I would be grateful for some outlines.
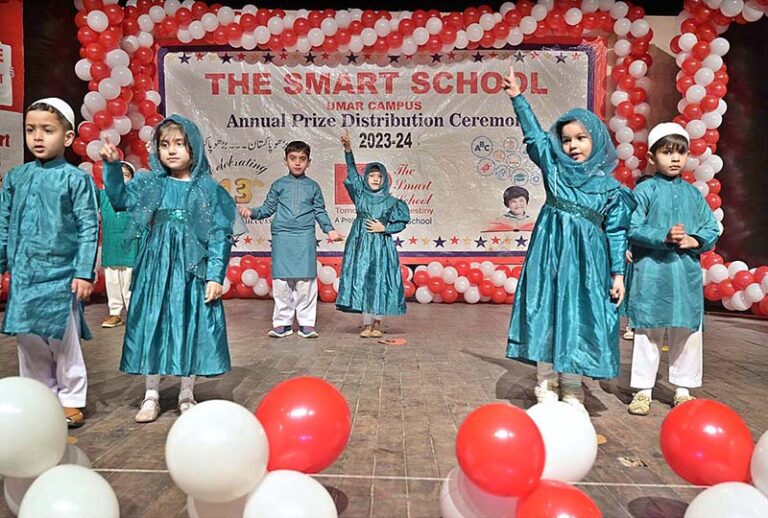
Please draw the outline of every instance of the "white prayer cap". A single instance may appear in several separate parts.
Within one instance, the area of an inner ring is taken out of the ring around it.
[[[679,124],[672,122],[665,122],[657,125],[649,132],[648,139],[648,148],[650,149],[661,139],[670,135],[679,135],[685,138],[690,145],[690,137],[687,131]]]
[[[53,97],[37,100],[34,104],[41,103],[46,104],[54,108],[69,122],[73,129],[75,128],[75,117],[74,112],[70,105],[60,98]]]

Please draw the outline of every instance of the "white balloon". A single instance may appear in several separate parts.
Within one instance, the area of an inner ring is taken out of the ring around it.
[[[235,20],[235,13],[233,9],[227,6],[223,6],[225,7],[220,7],[216,14],[218,20],[221,25],[227,25],[233,23]]]
[[[418,46],[411,37],[405,37],[401,45],[401,50],[403,54],[407,56],[411,56],[415,54],[418,50]],[[350,43],[350,49],[354,52],[359,52],[352,49],[351,41]],[[457,48],[462,48],[466,47],[466,43],[463,47],[459,47],[457,43]],[[362,41],[360,47],[362,50]]]
[[[116,67],[111,70],[111,79],[115,81],[119,87],[130,86],[133,82],[133,74],[130,69],[125,66],[120,65]]]
[[[433,17],[426,21],[425,27],[430,34],[439,34],[443,26],[442,20],[437,17]],[[483,24],[483,18],[481,15],[480,21],[481,27]],[[491,22],[491,29],[494,24],[492,19]],[[484,16],[489,13],[485,13]]]
[[[115,99],[120,95],[121,91],[120,85],[114,79],[110,78],[105,78],[100,81],[98,85],[98,92],[102,95],[104,99],[109,100]]]
[[[442,518],[481,518],[485,517],[502,518],[515,518],[516,512],[518,497],[503,497],[490,494],[479,488],[467,478],[458,466],[451,470],[442,485],[440,493],[440,506]]]
[[[738,291],[736,291],[730,299],[730,303],[736,311],[744,311],[748,310],[751,305],[747,300],[742,289]]]
[[[624,57],[630,54],[631,50],[631,43],[626,39],[620,39],[615,42],[614,48],[614,53],[619,57]]]
[[[542,20],[547,16],[548,12],[547,8],[544,5],[538,4],[531,9],[531,17],[538,22]]]
[[[196,405],[179,417],[168,433],[165,449],[166,462],[172,479],[181,490],[192,497],[209,502],[228,502],[246,495],[258,485],[266,473],[269,451],[266,433],[257,418],[247,409],[230,401],[210,400]]]
[[[615,132],[619,130],[620,128],[625,127],[627,123],[627,119],[617,116],[613,116],[609,121],[609,126],[611,130]]]
[[[133,112],[129,111],[126,116],[127,116],[131,123],[131,130],[138,130],[142,128],[145,124],[145,117],[141,114],[137,112]]]
[[[181,7],[181,3],[177,0],[165,0],[164,9],[166,13],[170,16],[174,16],[177,10]]]
[[[104,97],[99,92],[89,91],[84,97],[84,103],[88,110],[92,113],[106,109],[106,101]]]
[[[105,62],[109,67],[113,69],[119,66],[127,67],[130,63],[130,58],[127,52],[121,49],[114,49],[106,53]]]
[[[337,518],[338,514],[333,499],[325,488],[317,481],[310,476],[296,471],[286,470],[275,470],[267,474],[248,500],[242,518]]]
[[[140,47],[147,48],[152,48],[154,41],[153,35],[152,37],[151,31],[143,31],[139,33],[137,38]]]
[[[742,261],[733,261],[728,267],[728,274],[732,279],[738,271],[744,271],[748,270],[748,266]]]
[[[678,44],[683,51],[689,52],[698,41],[697,37],[692,33],[685,33],[679,38]]]
[[[195,40],[202,39],[205,35],[206,31],[201,21],[195,20],[189,24],[188,29],[189,33]]]
[[[464,293],[464,298],[466,302],[470,304],[474,304],[480,301],[481,297],[479,291],[479,289],[475,286],[470,286]]]
[[[425,265],[417,265],[415,269],[415,272],[418,272],[423,270],[425,271],[427,270],[427,266]]]
[[[241,282],[245,285],[251,287],[255,286],[259,279],[259,275],[255,270],[251,269],[247,269],[242,272],[241,277]]]
[[[336,271],[333,267],[329,266],[323,266],[323,268],[318,271],[318,277],[320,281],[324,284],[328,285],[332,284],[337,277]]]
[[[686,510],[684,518],[717,518],[724,517],[755,518],[768,516],[768,498],[757,489],[749,484],[738,482],[725,482],[709,487],[694,498]]]
[[[103,11],[99,10],[93,10],[88,13],[86,19],[87,25],[93,30],[100,33],[106,30],[109,25],[109,21],[107,15]]]
[[[281,18],[276,16],[269,17],[267,24],[267,28],[270,32],[270,33],[274,35],[278,35],[283,32],[284,27],[283,22]]]
[[[491,273],[490,279],[496,287],[500,287],[504,286],[507,279],[506,273],[502,270],[497,270]]]
[[[142,14],[137,19],[139,27],[141,31],[149,33],[153,31],[155,25],[152,19],[148,14]]]
[[[417,301],[422,304],[427,304],[433,301],[433,295],[427,286],[421,286],[416,289],[415,297]]]
[[[632,143],[634,136],[634,132],[631,128],[627,127],[621,127],[615,134],[616,138],[619,143]]]
[[[726,38],[718,37],[710,42],[710,48],[712,53],[719,56],[724,56],[728,52],[730,48],[730,44]]]
[[[708,112],[702,115],[702,121],[708,129],[714,129],[719,127],[722,123],[722,116],[716,111],[712,112]]]
[[[625,160],[625,164],[628,168],[632,169],[636,169],[639,165],[639,160],[635,155],[631,156]]]
[[[717,111],[720,115],[724,115],[726,113],[727,109],[727,104],[723,99],[719,99]]]
[[[547,454],[542,478],[572,482],[577,482],[583,479],[590,471],[595,461],[597,454],[597,439],[595,430],[588,416],[570,404],[559,402],[537,404],[525,411],[537,425],[542,436]]]
[[[165,10],[160,6],[156,5],[149,8],[148,14],[152,21],[156,23],[161,22],[166,16]]]
[[[599,7],[599,0],[582,0],[581,9],[584,13],[589,13],[597,11]]]
[[[504,281],[504,286],[505,290],[508,294],[513,295],[516,293],[516,289],[518,284],[518,279],[514,277],[509,277]]]
[[[385,37],[390,33],[391,27],[388,19],[380,18],[375,23],[373,29],[375,33],[376,33],[378,37]]]
[[[710,282],[718,283],[729,278],[728,268],[721,264],[713,264],[708,270],[708,278]]]
[[[742,13],[741,13],[745,20],[752,22],[759,20],[763,15],[764,13],[760,5],[753,0],[749,0],[744,4]]]
[[[715,218],[718,222],[722,222],[724,215],[722,208],[718,208],[712,212]]]
[[[90,174],[92,174],[93,167],[93,163],[91,162],[83,162],[78,165],[80,169]]]
[[[616,1],[611,8],[610,6],[609,12],[612,18],[617,19],[625,17],[628,13],[629,7],[625,2],[621,1]]]
[[[688,101],[692,103],[698,103],[706,94],[706,89],[702,86],[698,84],[694,84],[687,89],[685,96]]]
[[[718,9],[722,3],[722,0],[704,0],[704,2],[709,8],[714,9]]]
[[[207,32],[214,32],[218,27],[219,23],[216,14],[210,13],[210,12],[205,14],[201,17],[200,21],[202,25]]]
[[[333,36],[337,33],[339,28],[338,24],[334,18],[324,18],[321,23],[320,28],[326,36]],[[376,22],[382,21],[381,19]]]
[[[149,100],[157,106],[161,103],[162,99],[158,91],[152,90],[147,90],[145,94],[146,99]]]
[[[646,20],[641,18],[632,22],[630,31],[632,35],[638,38],[642,38],[643,36],[647,35],[650,29],[650,25]]]
[[[764,298],[765,294],[762,289],[761,285],[755,282],[748,285],[744,290],[744,294],[746,301],[751,304],[749,305],[759,302]]]
[[[181,43],[188,43],[193,42],[194,38],[188,29],[183,28],[179,28],[177,32],[176,37]]]
[[[99,474],[83,466],[67,464],[57,466],[40,475],[28,489],[19,509],[19,518],[34,518],[44,516],[54,516],[58,518],[119,518],[119,505],[116,495],[107,481]]]
[[[573,7],[566,11],[564,18],[567,24],[573,26],[578,25],[581,21],[583,17],[582,11],[579,8]]]
[[[332,284],[334,291],[338,293],[340,284],[340,278],[337,277],[333,282]]]
[[[725,16],[734,17],[741,13],[744,6],[744,0],[723,0],[723,1],[720,7],[720,10]]]
[[[705,164],[703,164],[695,169],[694,174],[697,180],[701,182],[708,182],[714,178],[714,173],[711,168],[711,167]],[[708,191],[708,186],[706,190]],[[709,192],[703,194],[705,195]]]
[[[458,272],[453,266],[446,266],[442,271],[440,275],[445,282],[445,283],[451,285],[455,283],[459,277]]]
[[[242,518],[246,503],[250,495],[246,495],[233,501],[220,503],[214,503],[198,500],[188,495],[186,508],[189,518]]]
[[[352,19],[351,15],[350,15],[349,11],[343,9],[336,11],[335,18],[339,28],[343,29],[347,29],[351,23]]]
[[[86,151],[87,156],[93,161],[95,162],[101,159],[99,153],[99,151],[103,145],[103,141],[96,139],[87,144]]]
[[[121,139],[120,134],[117,129],[111,128],[100,131],[100,137],[99,135],[100,140],[104,141],[108,138],[114,145],[119,145]]]
[[[454,287],[458,293],[465,293],[471,287],[469,280],[464,276],[459,276],[454,283]]]
[[[704,123],[700,120],[696,119],[691,121],[687,123],[685,128],[689,135],[692,139],[696,139],[700,138],[704,135],[706,131],[706,127]]]
[[[483,274],[484,278],[489,278],[493,273],[496,269],[495,264],[487,260],[480,263],[479,268]]]
[[[297,42],[296,46],[296,50],[300,53],[305,53],[311,50],[312,45],[306,37],[300,37]],[[353,52],[359,52],[363,49],[363,45],[358,36],[352,36],[350,43],[350,50]],[[358,47],[356,42],[360,42]]]
[[[621,103],[629,100],[629,93],[619,90],[615,90],[611,95],[610,99],[613,106],[617,106]]]
[[[149,142],[152,140],[154,133],[154,127],[147,125],[143,125],[139,131],[139,139],[145,142]]]
[[[489,31],[494,27],[495,23],[494,17],[492,13],[485,13],[480,16],[478,23],[484,31]]]
[[[230,290],[232,286],[231,282],[225,275],[222,285],[222,292],[223,294],[227,294]]]
[[[266,27],[262,26],[258,26],[254,31],[254,35],[258,44],[264,44],[268,42],[271,37],[271,33]],[[320,33],[320,36],[322,36],[322,31],[316,28],[310,29],[310,33],[315,34]],[[312,43],[309,39],[309,32],[306,38]],[[322,37],[318,40],[322,43]]]
[[[640,60],[634,60],[630,65],[628,70],[631,76],[638,78],[645,76],[647,72],[647,65],[644,61]]]
[[[419,27],[414,30],[412,37],[413,41],[418,45],[422,45],[426,44],[429,39],[429,33],[427,29],[423,27]],[[364,39],[363,42],[369,45]],[[364,28],[363,32],[364,34],[366,30]]]
[[[699,85],[706,86],[710,84],[714,79],[714,73],[710,68],[703,67],[696,71],[694,75],[694,79],[695,83]]]
[[[723,58],[716,54],[711,54],[705,58],[702,62],[702,66],[707,68],[713,71],[719,70],[723,65]]]
[[[75,73],[78,78],[84,81],[88,81],[92,80],[91,69],[91,61],[85,58],[81,58],[83,59],[78,60],[75,66]]]
[[[528,35],[534,33],[538,25],[536,19],[529,15],[530,16],[524,16],[521,20],[519,26],[524,35]]]
[[[270,291],[270,287],[266,279],[260,278],[257,282],[253,289],[254,294],[258,296],[263,297],[268,295]]]
[[[707,165],[713,168],[714,173],[717,173],[721,171],[723,166],[723,162],[722,158],[717,155],[711,155],[706,161]]]
[[[765,431],[757,442],[753,451],[751,462],[751,474],[752,482],[756,488],[762,492],[766,496],[768,496],[768,431]],[[763,283],[765,286],[765,280],[768,279],[768,275],[763,278]]]
[[[511,29],[507,40],[510,45],[515,46],[521,44],[524,38],[524,35],[520,28],[516,27]],[[464,31],[457,31],[457,43],[458,41],[458,34]],[[462,47],[462,48],[466,48],[466,44]]]
[[[613,30],[615,34],[620,37],[624,37],[629,33],[631,26],[631,22],[626,18],[619,18],[614,23]]]
[[[616,148],[618,158],[622,160],[626,160],[631,157],[634,153],[634,147],[629,143],[620,143]]]
[[[635,112],[644,116],[648,116],[650,112],[650,104],[646,102],[642,102],[635,105]]]
[[[137,37],[132,35],[124,37],[121,42],[121,48],[127,52],[127,53],[132,54],[140,47],[139,41]]]
[[[431,278],[432,277],[436,277],[440,275],[443,270],[443,266],[440,262],[436,261],[431,261],[427,266],[427,270]]]

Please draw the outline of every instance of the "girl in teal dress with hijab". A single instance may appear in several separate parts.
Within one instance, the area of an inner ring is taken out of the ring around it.
[[[406,304],[398,254],[391,236],[402,231],[411,219],[407,204],[389,194],[389,177],[386,169],[380,162],[367,163],[361,178],[351,148],[350,137],[348,131],[341,139],[345,152],[347,175],[344,184],[355,206],[357,215],[352,225],[345,247],[338,295],[336,303],[337,309],[347,312],[362,313],[364,328],[360,336],[378,338],[382,336],[381,325],[382,317],[401,315],[406,312]]]
[[[611,176],[618,160],[607,129],[594,113],[583,109],[573,109],[558,118],[547,133],[541,128],[531,108],[523,96],[510,66],[510,73],[504,84],[522,128],[529,157],[543,172],[546,200],[533,231],[525,263],[518,284],[508,336],[507,357],[537,364],[537,384],[535,391],[538,402],[558,401],[557,387],[560,380],[562,400],[583,410],[582,376],[609,378],[617,376],[619,367],[619,307],[624,295],[626,237],[635,203],[630,192]]]
[[[132,216],[132,230],[129,235],[142,236],[132,282],[132,298],[128,312],[120,371],[147,376],[145,397],[136,418],[137,423],[154,421],[159,413],[159,392],[160,374],[182,377],[178,409],[183,412],[195,405],[193,389],[195,375],[214,376],[230,371],[230,365],[224,309],[221,300],[223,281],[234,237],[242,229],[234,230],[236,211],[234,201],[212,176],[199,129],[190,121],[178,115],[172,115],[159,124],[155,132],[150,172],[137,176],[132,182],[124,183],[115,146],[107,142],[100,152],[105,164],[105,188],[114,210],[127,210]]]

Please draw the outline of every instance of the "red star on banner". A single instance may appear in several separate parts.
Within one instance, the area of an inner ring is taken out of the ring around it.
[[[455,236],[452,236],[450,240],[452,245],[457,245],[459,241],[459,238]]]
[[[286,60],[288,56],[287,52],[283,51],[282,53],[281,51],[280,57],[282,60]]]
[[[415,245],[417,242],[418,241],[416,237],[412,237],[408,239],[409,243],[410,244]]]
[[[333,244],[334,242],[330,237],[326,237],[326,242],[329,244]]]
[[[328,53],[327,52],[323,52],[321,56],[323,57],[321,58],[327,61],[329,58],[330,57]]]
[[[451,51],[451,52],[448,53],[448,58],[452,60],[455,59],[456,55],[455,53]]]
[[[246,236],[244,239],[244,243],[247,244],[251,244],[252,242],[252,238],[250,236]]]
[[[370,60],[372,56],[372,54],[368,53],[364,53],[363,55],[365,60]]]
[[[494,51],[489,54],[489,55],[491,58],[495,58],[499,55]]]
[[[245,54],[241,52],[237,56],[237,60],[240,61],[244,61],[245,59]]]
[[[201,52],[197,52],[199,53],[195,53],[195,56],[198,61],[203,60],[205,54]]]
[[[493,237],[492,239],[492,243],[494,244],[498,244],[500,243],[500,239],[497,237]]]

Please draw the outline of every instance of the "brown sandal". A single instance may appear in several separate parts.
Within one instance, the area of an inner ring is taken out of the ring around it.
[[[81,409],[78,408],[64,407],[64,413],[66,421],[68,428],[78,428],[85,424],[85,416]]]

